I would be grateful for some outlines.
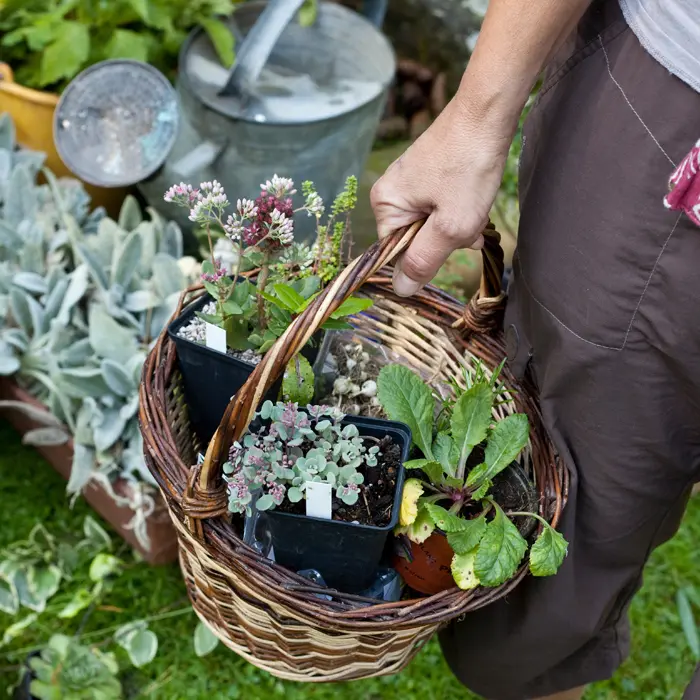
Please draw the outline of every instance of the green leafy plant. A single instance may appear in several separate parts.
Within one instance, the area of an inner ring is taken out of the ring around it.
[[[273,509],[287,499],[294,504],[305,498],[306,485],[310,482],[328,483],[334,488],[336,497],[347,505],[354,505],[358,500],[364,477],[361,468],[377,466],[379,446],[366,447],[357,427],[353,424],[341,425],[344,414],[336,409],[325,406],[308,406],[306,411],[299,410],[297,404],[266,401],[255,416],[265,422],[258,430],[251,430],[244,436],[242,444],[234,442],[224,471],[229,490],[229,510],[235,513],[250,513],[255,493],[260,494],[255,506],[261,511]]]
[[[165,200],[190,209],[190,219],[204,226],[208,234],[211,259],[202,264],[202,280],[213,301],[214,309],[198,314],[201,321],[215,325],[225,330],[227,347],[235,351],[253,350],[260,354],[265,353],[286,330],[293,319],[304,310],[323,288],[340,271],[342,246],[350,224],[349,218],[357,197],[357,180],[353,177],[348,178],[345,189],[335,200],[326,224],[320,223],[326,207],[310,181],[303,184],[304,204],[295,210],[291,199],[296,192],[292,179],[275,176],[262,185],[261,195],[255,200],[238,200],[235,213],[225,218],[229,200],[219,182],[205,182],[197,189],[183,183],[172,187],[165,193]],[[370,299],[352,297],[339,306],[322,328],[333,330],[351,327],[342,319],[371,307]],[[215,251],[211,231],[212,226],[223,230],[235,248],[235,267],[228,277]],[[294,216],[304,212],[317,220],[317,236],[313,247],[294,242]],[[190,340],[202,343],[201,325],[184,327],[179,333]],[[255,282],[239,278],[243,269],[259,269]]]
[[[692,654],[695,661],[700,661],[700,636],[693,611],[694,607],[700,610],[700,595],[695,587],[687,586],[678,590],[676,596],[676,601],[677,609],[683,631],[688,647]]]
[[[107,59],[123,58],[149,62],[171,77],[175,72],[179,50],[191,28],[199,26],[206,31],[222,63],[228,68],[234,62],[234,41],[232,33],[218,17],[230,14],[235,6],[233,0],[111,0],[107,3],[89,0],[6,0],[0,7],[0,54],[14,68],[19,82],[30,87],[59,91],[82,70],[95,63]]]
[[[407,469],[421,470],[424,477],[408,479],[405,485],[397,534],[408,537],[413,542],[422,543],[437,530],[445,534],[453,550],[452,573],[457,585],[464,589],[501,585],[515,574],[529,545],[510,518],[518,516],[534,517],[542,523],[542,531],[530,549],[530,571],[537,576],[553,575],[563,561],[567,548],[565,539],[537,514],[504,511],[490,494],[494,479],[515,461],[528,442],[529,424],[526,415],[514,414],[498,419],[494,416],[494,406],[503,390],[498,381],[498,371],[488,378],[482,366],[478,363],[473,373],[465,372],[466,390],[455,384],[455,398],[436,408],[436,399],[430,387],[414,372],[400,364],[382,368],[378,378],[378,399],[389,418],[406,423],[411,428],[414,442],[422,456],[404,464]]]
[[[40,700],[121,700],[123,694],[117,675],[119,669],[115,656],[110,653],[105,653],[94,647],[85,646],[76,639],[60,634],[51,637],[47,646],[42,651],[40,656],[32,658],[29,663],[34,678],[30,684],[30,693]]]

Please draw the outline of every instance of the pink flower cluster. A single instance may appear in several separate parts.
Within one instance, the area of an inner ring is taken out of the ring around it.
[[[190,208],[189,219],[194,222],[201,223],[218,220],[222,214],[223,210],[229,203],[222,186],[217,180],[201,183],[198,190],[189,185],[182,183],[173,186],[166,191],[164,198],[165,202],[173,203]]]
[[[223,268],[221,262],[218,258],[215,258],[213,262],[214,268],[215,268],[214,273],[202,273],[201,278],[204,282],[216,283],[226,276],[226,272]]]

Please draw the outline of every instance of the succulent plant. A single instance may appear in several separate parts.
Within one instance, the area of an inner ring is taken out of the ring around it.
[[[82,644],[77,639],[58,634],[52,636],[47,647],[42,651],[41,656],[31,659],[30,666],[35,676],[30,685],[31,695],[42,700],[92,700],[97,697],[106,700],[120,700],[123,696],[121,686],[117,677],[118,667],[116,659],[112,653],[105,653]]]
[[[242,443],[233,443],[224,471],[229,490],[229,510],[235,513],[250,513],[254,496],[260,494],[255,506],[260,510],[269,510],[281,505],[286,497],[293,504],[305,498],[306,485],[310,482],[329,483],[335,490],[336,497],[348,505],[354,505],[359,497],[360,485],[364,482],[363,468],[376,466],[379,453],[379,446],[366,447],[366,438],[360,437],[358,428],[353,424],[342,425],[344,414],[336,409],[326,406],[307,406],[306,411],[299,409],[298,404],[266,401],[256,415],[261,421],[260,427],[249,431],[244,437]]]
[[[8,116],[0,117],[0,375],[13,375],[65,425],[75,441],[74,459],[68,491],[77,495],[91,478],[98,478],[107,489],[117,476],[131,481],[133,496],[129,505],[138,506],[134,528],[146,546],[145,517],[154,505],[152,497],[142,487],[142,482],[154,483],[142,457],[142,440],[136,419],[140,373],[148,349],[172,314],[181,292],[197,273],[196,264],[182,257],[182,235],[176,224],[166,222],[151,210],[145,220],[135,198],[127,196],[116,223],[100,209],[89,212],[89,197],[78,180],[56,178],[46,170],[47,185],[36,185],[36,177],[44,158],[40,155],[15,150],[14,130]],[[49,421],[29,441],[65,441],[65,433]],[[123,497],[112,495],[123,504]]]

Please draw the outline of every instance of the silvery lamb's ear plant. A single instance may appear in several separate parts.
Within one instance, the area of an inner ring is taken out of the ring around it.
[[[14,133],[11,121],[4,116],[0,120],[0,375],[14,376],[64,424],[74,439],[74,458],[68,491],[77,495],[91,478],[98,479],[120,505],[128,505],[136,511],[131,525],[142,544],[147,547],[146,520],[155,503],[143,482],[154,483],[143,459],[141,438],[136,418],[140,372],[148,348],[174,310],[180,293],[190,281],[182,257],[182,235],[176,224],[165,222],[153,210],[145,220],[134,197],[126,198],[117,223],[99,209],[89,212],[89,197],[78,180],[56,178],[46,170],[47,185],[34,184],[43,156],[14,150]],[[49,422],[29,440],[65,442],[65,433]],[[111,484],[117,476],[129,481],[129,498],[115,493]]]
[[[296,404],[266,401],[256,415],[262,422],[261,427],[249,431],[244,437],[242,443],[235,443],[230,450],[229,460],[224,466],[225,479],[228,483],[230,512],[250,514],[254,496],[259,495],[256,504],[257,510],[270,510],[282,504],[285,498],[293,504],[305,498],[307,482],[321,482],[331,484],[337,498],[347,505],[354,505],[359,498],[360,486],[365,479],[360,468],[376,466],[379,453],[379,446],[367,447],[356,426],[352,424],[342,425],[343,413],[329,406],[308,406],[304,412]]]

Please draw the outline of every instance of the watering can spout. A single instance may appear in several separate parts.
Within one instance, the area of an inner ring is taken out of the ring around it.
[[[249,32],[237,54],[236,60],[229,74],[227,82],[220,92],[219,96],[244,96],[249,93],[252,85],[256,82],[272,51],[281,35],[305,2],[305,0],[270,0],[258,20]]]

